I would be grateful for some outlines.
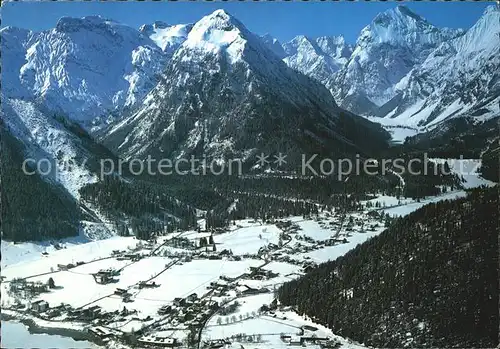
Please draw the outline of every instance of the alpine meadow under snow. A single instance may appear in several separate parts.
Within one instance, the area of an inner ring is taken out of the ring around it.
[[[469,29],[440,28],[403,5],[378,14],[360,33],[356,42],[349,42],[341,35],[299,36],[282,43],[271,34],[258,35],[225,9],[219,9],[191,23],[172,23],[161,17],[136,29],[103,16],[61,17],[52,29],[36,31],[10,26],[0,29],[2,74],[0,134],[1,212],[2,220],[1,275],[2,344],[8,347],[174,348],[327,348],[498,347],[498,209],[500,93],[500,6],[491,4]],[[170,161],[169,173],[150,173],[150,165]],[[345,168],[346,162],[368,165],[360,171]]]

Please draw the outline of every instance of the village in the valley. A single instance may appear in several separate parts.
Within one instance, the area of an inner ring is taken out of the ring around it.
[[[295,309],[281,306],[274,293],[281,284],[300,276],[318,264],[344,254],[358,244],[381,232],[384,227],[382,216],[360,213],[350,215],[323,212],[313,217],[298,217],[266,222],[251,220],[233,221],[229,228],[206,231],[202,219],[197,231],[181,231],[156,237],[150,241],[139,240],[134,237],[118,237],[67,247],[57,246],[35,259],[9,265],[2,272],[2,312],[18,319],[29,319],[43,328],[64,328],[85,332],[93,342],[112,348],[146,347],[211,348],[279,348],[285,346],[298,346],[314,348],[336,348],[344,345],[357,346],[335,335],[328,329],[298,314]]]

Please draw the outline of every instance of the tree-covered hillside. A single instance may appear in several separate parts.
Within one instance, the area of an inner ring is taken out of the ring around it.
[[[51,238],[59,238],[78,235],[81,213],[77,202],[60,186],[55,183],[49,183],[37,175],[27,175],[23,173],[22,164],[25,157],[23,153],[24,149],[23,145],[6,130],[4,124],[0,122],[0,138],[1,142],[0,161],[1,185],[1,222],[2,238],[15,241],[40,240]]]
[[[299,312],[310,316],[333,329],[336,333],[375,347],[494,347],[498,346],[499,311],[498,282],[499,194],[497,188],[473,190],[467,198],[430,204],[407,216],[396,220],[379,236],[368,241],[337,260],[323,264],[300,279],[284,284],[279,291],[279,299],[283,304],[296,306]]]

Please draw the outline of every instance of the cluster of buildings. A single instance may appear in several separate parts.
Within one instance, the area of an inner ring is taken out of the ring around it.
[[[10,291],[17,294],[22,293],[28,293],[34,296],[39,294],[49,292],[49,287],[47,283],[26,281],[25,279],[15,279],[10,282]]]
[[[267,270],[263,268],[259,267],[251,267],[253,266],[249,267],[250,271],[248,275],[246,275],[246,278],[253,280],[266,280],[274,278],[280,275],[270,270]]]
[[[176,323],[182,323],[194,327],[199,327],[205,318],[207,318],[213,311],[219,307],[218,302],[208,299],[200,299],[196,293],[193,293],[184,298],[179,297],[174,299],[171,305],[165,305],[159,309],[158,313],[169,314],[173,314],[172,317],[171,322]]]
[[[144,336],[138,339],[138,342],[141,346],[155,348],[163,347],[164,348],[171,348],[180,346],[181,344],[176,338],[160,336],[156,335],[152,335],[148,336]]]
[[[285,334],[281,334],[280,338],[283,342],[288,344],[290,346],[296,346],[305,347],[309,344],[318,345],[323,349],[338,348],[341,344],[340,342],[334,341],[327,337],[319,337],[312,335],[296,335],[296,336]]]

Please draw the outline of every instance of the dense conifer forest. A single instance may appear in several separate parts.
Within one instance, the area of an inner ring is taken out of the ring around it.
[[[15,241],[40,240],[51,238],[60,238],[78,235],[79,223],[81,216],[78,204],[63,188],[53,183],[49,183],[37,175],[25,175],[22,170],[22,165],[24,158],[22,143],[5,131],[3,122],[0,126],[1,144],[0,159],[1,187],[1,221],[2,238]]]
[[[460,158],[461,155],[464,158],[480,158],[483,151],[491,140],[498,136],[500,117],[495,117],[479,125],[473,118],[453,118],[444,122],[443,126],[421,134],[408,138],[405,143],[401,147],[406,153],[418,151],[427,153],[429,157],[446,158]]]
[[[296,307],[299,313],[306,314],[332,329],[336,333],[375,347],[494,347],[498,346],[499,310],[498,279],[499,197],[498,188],[472,190],[467,198],[430,204],[403,218],[394,220],[388,229],[378,236],[359,246],[341,258],[321,265],[300,279],[286,283],[278,290],[279,299],[284,304]]]
[[[480,170],[483,177],[492,181],[497,182],[500,180],[500,137],[496,137],[490,144],[487,150],[483,153],[482,158],[482,165]]]

